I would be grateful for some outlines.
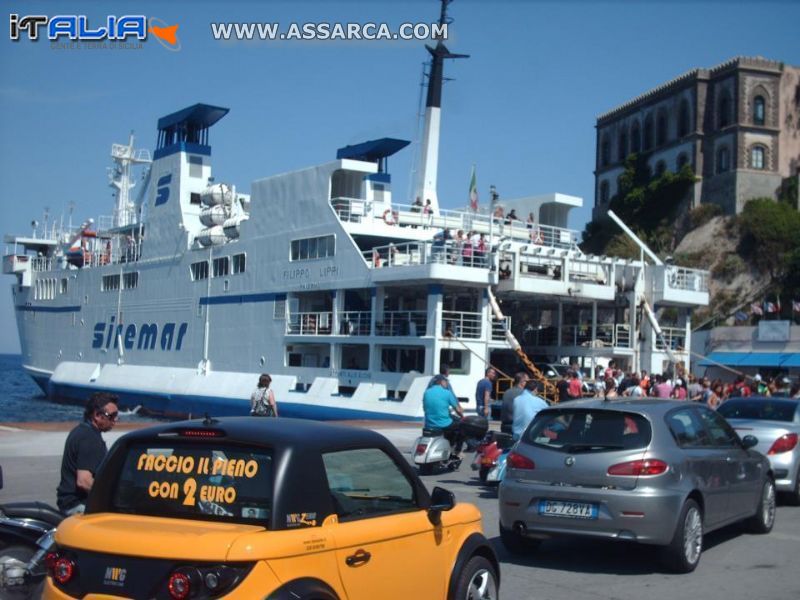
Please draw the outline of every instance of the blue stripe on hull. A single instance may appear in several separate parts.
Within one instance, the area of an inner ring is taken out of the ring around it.
[[[238,402],[229,399],[207,396],[152,394],[147,394],[129,390],[102,389],[118,395],[121,408],[129,410],[141,404],[143,412],[170,417],[201,416],[207,413],[212,416],[241,416],[249,414],[249,398]],[[335,407],[279,401],[278,405],[281,416],[316,420],[384,420],[414,422],[421,422],[423,418],[417,418],[389,413],[351,409],[344,407]],[[44,384],[49,394],[61,399],[84,403],[92,392],[99,391],[99,388],[49,383]],[[40,386],[44,385],[37,381]]]

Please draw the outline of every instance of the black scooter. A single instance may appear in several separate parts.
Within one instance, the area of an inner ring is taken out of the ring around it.
[[[56,508],[41,502],[17,502],[13,503],[0,504],[0,597],[12,599],[37,598],[41,596],[41,590],[46,572],[44,561],[45,554],[52,545],[56,528],[65,517]],[[0,466],[0,490],[3,486],[2,469]]]

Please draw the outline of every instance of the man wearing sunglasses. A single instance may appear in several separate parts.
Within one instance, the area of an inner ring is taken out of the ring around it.
[[[118,397],[107,392],[95,392],[89,397],[84,414],[84,420],[69,433],[65,445],[61,468],[61,480],[57,490],[57,498],[58,508],[66,515],[84,513],[86,499],[94,481],[95,474],[107,451],[106,445],[101,434],[112,429],[118,419]]]

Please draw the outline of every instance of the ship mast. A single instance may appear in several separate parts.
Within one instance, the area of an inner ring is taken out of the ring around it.
[[[444,59],[468,58],[470,55],[450,53],[439,38],[435,48],[425,45],[432,57],[430,73],[429,72],[423,137],[421,154],[416,186],[416,196],[425,204],[429,199],[434,214],[439,214],[439,205],[437,193],[438,162],[440,130],[442,89],[444,78]],[[440,26],[452,24],[452,18],[447,16],[447,7],[454,0],[441,0]]]
[[[131,131],[128,145],[112,144],[111,157],[115,164],[109,171],[109,184],[115,191],[116,201],[115,205],[113,226],[117,228],[135,224],[137,220],[135,203],[131,198],[131,191],[136,184],[131,175],[132,165],[151,164],[149,151],[142,149],[134,150],[134,135]]]

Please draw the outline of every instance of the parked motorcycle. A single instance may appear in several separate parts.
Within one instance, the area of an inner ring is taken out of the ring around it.
[[[37,598],[41,596],[41,590],[46,572],[45,565],[45,554],[52,545],[55,529],[65,517],[55,508],[42,502],[17,502],[13,503],[0,504],[0,597],[11,599]],[[2,469],[0,466],[0,490],[3,486]]]
[[[488,430],[488,422],[486,418],[481,416],[466,416],[459,423],[459,436],[453,436],[453,443],[445,437],[444,431],[440,429],[423,428],[422,435],[416,441],[414,445],[414,463],[418,466],[420,474],[424,475],[433,473],[438,467],[453,471],[460,467],[462,460],[459,455],[462,442],[467,439],[481,440]]]
[[[489,431],[483,439],[476,449],[476,453],[472,463],[472,469],[478,471],[479,477],[482,482],[486,483],[489,474],[497,465],[502,455],[507,453],[513,445],[512,434],[493,431]]]

